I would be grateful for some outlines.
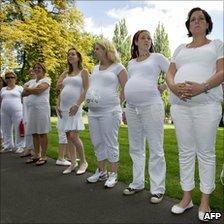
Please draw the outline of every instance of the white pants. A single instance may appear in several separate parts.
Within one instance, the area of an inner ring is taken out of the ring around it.
[[[26,127],[27,123],[23,117],[24,120],[22,120],[26,122],[24,122],[25,130],[25,148],[28,149],[33,149],[34,148],[33,143],[33,136],[31,135],[27,135],[26,132]]]
[[[15,148],[24,147],[25,145],[24,137],[20,137],[19,130],[19,125],[22,119],[22,111],[18,110],[14,111],[8,111],[6,112],[2,111],[1,114],[1,125],[3,136],[4,144],[4,148],[8,148],[7,149],[11,148],[11,149],[15,147]],[[13,139],[13,126],[15,130],[15,144],[14,146]]]
[[[180,179],[181,186],[183,191],[191,191],[195,186],[194,176],[195,168],[195,159],[197,155],[199,168],[200,186],[200,191],[206,194],[210,194],[215,188],[215,168],[216,164],[215,159],[215,146],[216,134],[217,128],[221,118],[221,105],[213,103],[215,104],[201,105],[195,106],[171,105],[171,113],[174,124],[175,125],[179,151]]]
[[[165,190],[165,184],[166,166],[163,147],[163,139],[164,131],[163,127],[164,121],[164,108],[162,104],[156,104],[143,107],[135,107],[135,108],[128,106],[126,111],[126,115],[128,127],[129,145],[129,150],[133,163],[133,180],[129,187],[136,189],[140,189],[144,188],[145,178],[145,139],[147,139],[149,145],[150,151],[150,156],[148,164],[148,170],[150,178],[150,190],[151,194],[155,194],[160,193],[164,194]]]
[[[111,162],[118,162],[119,160],[119,154],[118,133],[119,127],[121,120],[121,113],[116,111],[113,112],[110,112],[105,114],[105,115],[97,117],[93,116],[88,116],[89,122],[89,127],[91,139],[94,147],[95,154],[97,158],[98,162],[107,159]]]

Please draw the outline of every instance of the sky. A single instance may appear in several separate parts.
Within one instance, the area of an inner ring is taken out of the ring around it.
[[[213,28],[212,33],[207,37],[210,39],[221,39],[223,42],[223,30],[224,26],[223,21],[223,1],[97,1],[93,0],[91,1],[77,1],[76,4],[77,8],[82,12],[85,18],[85,24],[84,28],[85,30],[94,34],[102,34],[106,37],[111,40],[113,36],[115,25],[121,19],[125,18],[129,34],[133,36],[135,32],[141,29],[146,29],[150,31],[152,38],[158,23],[163,24],[168,35],[170,45],[171,53],[182,43],[188,43],[192,39],[187,37],[187,30],[185,27],[185,23],[189,10],[195,7],[199,7],[206,10],[211,16],[213,23]]]

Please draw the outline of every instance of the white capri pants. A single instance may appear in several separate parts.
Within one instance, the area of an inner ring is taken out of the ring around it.
[[[180,179],[180,183],[183,191],[191,191],[195,186],[194,176],[195,168],[195,160],[197,155],[198,160],[200,183],[200,189],[202,193],[209,194],[215,189],[215,168],[216,164],[215,157],[215,145],[217,128],[220,122],[222,109],[220,104],[216,103],[209,104],[203,104],[195,106],[173,105],[171,107],[171,114],[176,130],[176,134],[178,143],[179,153]]]
[[[129,104],[126,110],[126,115],[128,127],[129,145],[129,151],[133,164],[133,180],[129,187],[136,189],[141,189],[145,187],[145,139],[147,139],[149,145],[150,151],[150,157],[148,163],[148,171],[150,178],[150,190],[151,194],[155,194],[160,193],[164,194],[165,190],[166,163],[165,161],[163,145],[164,131],[163,127],[165,114],[163,104],[154,104],[142,107],[131,107]]]
[[[119,161],[119,151],[118,136],[118,132],[121,121],[121,112],[115,111],[113,112],[109,112],[102,116],[88,116],[89,122],[89,127],[91,139],[92,142],[94,147],[94,151],[98,161],[102,161],[103,160],[108,159],[109,162],[113,162],[114,163]]]

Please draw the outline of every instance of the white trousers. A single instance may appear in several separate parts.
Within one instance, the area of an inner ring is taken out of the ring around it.
[[[165,190],[165,186],[166,166],[164,154],[163,144],[164,130],[163,128],[165,112],[164,114],[164,108],[162,104],[156,104],[143,107],[132,107],[128,106],[126,111],[126,115],[128,127],[129,145],[129,151],[131,158],[133,162],[133,180],[129,187],[136,189],[141,189],[145,187],[145,139],[147,139],[149,145],[150,151],[150,157],[148,163],[148,171],[150,178],[150,190],[151,194],[155,194],[160,193],[164,194]]]
[[[197,155],[198,160],[200,183],[200,189],[202,193],[209,194],[215,189],[215,168],[216,164],[215,157],[215,144],[217,128],[221,118],[221,105],[214,103],[215,104],[210,104],[194,106],[172,105],[171,108],[171,113],[172,117],[176,130],[176,134],[178,143],[179,153],[180,179],[180,183],[183,191],[191,191],[195,186],[194,176],[195,170],[195,160]]]
[[[94,151],[98,161],[102,161],[103,160],[108,159],[109,162],[118,162],[119,160],[119,151],[118,136],[118,132],[121,120],[121,113],[116,111],[113,112],[105,113],[105,115],[97,117],[93,116],[88,116],[89,122],[89,127],[91,139],[94,147]]]
[[[58,130],[58,136],[59,144],[67,144],[68,143],[67,138],[67,136],[65,132]]]
[[[4,148],[14,148],[24,147],[25,145],[24,137],[20,137],[19,130],[19,125],[23,117],[22,116],[22,111],[18,110],[12,111],[6,111],[2,110],[1,113],[1,125],[3,136],[4,144]],[[13,142],[13,126],[15,130],[15,145]]]

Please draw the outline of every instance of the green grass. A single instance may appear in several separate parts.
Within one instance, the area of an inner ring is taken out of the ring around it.
[[[174,126],[170,125],[165,125],[165,134],[164,145],[166,161],[167,165],[166,188],[166,195],[174,198],[181,199],[182,193],[179,182],[179,169],[178,156],[177,145]],[[216,158],[217,162],[216,175],[216,188],[211,197],[211,207],[219,211],[224,211],[223,196],[223,187],[221,184],[219,176],[221,172],[223,161],[223,151],[224,143],[223,145],[224,133],[223,128],[219,128],[217,133],[216,150]],[[120,154],[119,171],[119,181],[129,184],[132,179],[132,163],[129,155],[128,148],[128,135],[126,126],[121,126],[119,133]],[[94,172],[96,168],[96,159],[93,151],[87,124],[85,124],[86,129],[79,134],[83,142],[85,149],[87,160],[89,164],[88,171]],[[52,130],[49,135],[48,155],[56,160],[58,153],[58,137],[57,133],[56,124],[57,119],[52,118]],[[198,175],[197,164],[196,165],[196,174],[195,176],[196,186],[193,193],[193,200],[195,204],[199,204],[200,200],[199,179]],[[149,180],[147,172],[147,162],[146,164],[146,188],[149,189]],[[147,146],[147,154],[146,159],[148,160],[149,151]]]

